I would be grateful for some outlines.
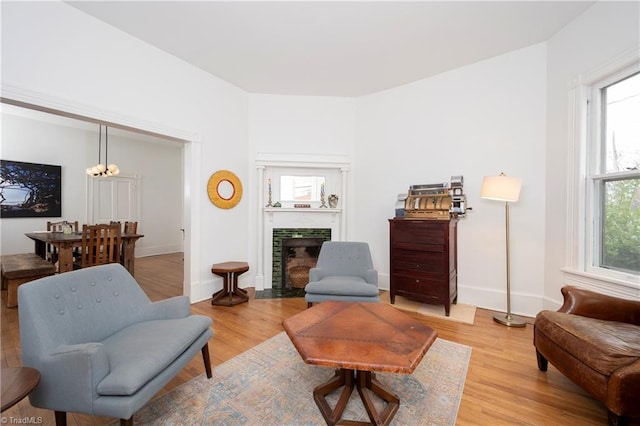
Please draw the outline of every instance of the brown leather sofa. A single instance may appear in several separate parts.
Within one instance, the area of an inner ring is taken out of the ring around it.
[[[549,362],[567,377],[607,406],[609,425],[627,425],[631,418],[640,417],[640,301],[617,298],[570,286],[566,286],[561,290],[564,297],[564,303],[558,311],[543,310],[537,315],[534,325],[534,343],[537,355],[538,368],[542,371],[546,371]]]

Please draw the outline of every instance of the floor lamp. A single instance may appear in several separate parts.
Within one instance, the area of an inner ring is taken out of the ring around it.
[[[494,321],[509,327],[524,327],[527,322],[511,314],[510,277],[509,216],[509,202],[514,202],[518,201],[522,181],[518,178],[508,177],[502,172],[499,176],[487,176],[483,178],[480,198],[505,202],[506,268],[507,309],[506,315],[502,314],[498,314],[494,315]]]

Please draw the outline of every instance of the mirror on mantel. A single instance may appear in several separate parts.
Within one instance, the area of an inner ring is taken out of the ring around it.
[[[287,202],[299,203],[310,202],[319,202],[323,193],[325,182],[325,176],[300,176],[284,175],[280,177],[280,202]]]
[[[341,192],[344,192],[343,183],[343,172],[339,169],[328,167],[269,167],[265,169],[264,179],[265,202],[264,206],[268,209],[273,207],[285,209],[299,207],[305,207],[313,209],[328,207],[328,199],[331,194],[335,194],[340,198]]]

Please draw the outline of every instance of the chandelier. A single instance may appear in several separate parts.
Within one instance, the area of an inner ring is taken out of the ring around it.
[[[101,163],[101,147],[102,125],[100,125],[99,130],[99,157],[98,164],[92,167],[86,169],[87,175],[94,177],[107,177],[119,175],[120,171],[117,165],[113,164],[108,164],[108,129],[105,124],[105,163]]]

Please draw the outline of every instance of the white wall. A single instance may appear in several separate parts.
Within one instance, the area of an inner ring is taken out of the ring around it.
[[[352,234],[355,240],[369,241],[380,275],[381,287],[388,284],[389,262],[388,218],[393,217],[397,193],[406,192],[411,184],[446,182],[454,175],[463,175],[468,205],[474,208],[459,222],[458,241],[458,271],[459,301],[499,310],[506,309],[504,204],[479,198],[482,176],[503,173],[522,178],[523,186],[519,202],[511,204],[511,254],[512,312],[530,315],[537,313],[544,277],[544,204],[546,73],[546,49],[543,43],[407,85],[357,99],[357,143],[355,148]]]
[[[98,126],[8,105],[2,105],[2,140],[0,144],[2,159],[7,160],[62,165],[62,218],[81,223],[93,223],[87,214],[87,180],[84,169],[98,162]],[[136,243],[136,257],[179,251],[183,250],[182,226],[182,144],[174,142],[150,143],[137,138],[135,134],[112,131],[109,137],[109,159],[120,167],[122,175],[137,175],[140,180],[140,205],[138,209],[138,232],[146,235]],[[3,255],[33,251],[33,242],[24,236],[25,232],[46,229],[46,222],[61,220],[54,218],[13,218],[0,220],[2,233],[0,249]]]
[[[598,2],[548,41],[548,92],[547,115],[548,124],[546,148],[546,172],[545,176],[547,201],[545,212],[546,221],[545,270],[545,288],[541,294],[545,297],[545,306],[550,309],[556,309],[562,301],[560,289],[565,283],[565,278],[560,269],[566,265],[565,255],[566,245],[567,188],[569,109],[569,88],[574,85],[580,74],[588,73],[610,61],[621,53],[631,49],[637,52],[640,47],[640,2]]]
[[[325,154],[352,156],[355,138],[355,99],[350,98],[270,95],[251,94],[249,98],[249,128],[250,144],[252,153],[280,153]]]
[[[244,199],[232,210],[222,210],[212,205],[206,196],[206,184],[209,176],[218,169],[227,169],[235,172],[243,182],[247,182],[248,170],[247,154],[248,150],[247,95],[236,87],[196,68],[81,12],[63,2],[2,2],[2,96],[18,96],[24,101],[30,101],[100,119],[191,140],[185,149],[185,170],[186,186],[185,225],[187,230],[185,259],[187,267],[185,279],[186,292],[195,300],[205,299],[221,286],[221,279],[210,274],[211,263],[248,259],[247,245],[248,237],[248,200]],[[253,281],[249,272],[241,280]]]
[[[253,261],[257,261],[258,246],[259,242],[257,228],[258,215],[262,213],[262,206],[257,205],[258,194],[256,192],[259,188],[255,166],[256,156],[260,154],[303,154],[299,157],[313,161],[319,157],[335,156],[352,159],[355,142],[355,99],[348,98],[300,96],[290,96],[251,94],[249,98],[249,126],[250,156],[252,168],[250,182],[255,183],[251,185],[251,236],[249,251]]]

